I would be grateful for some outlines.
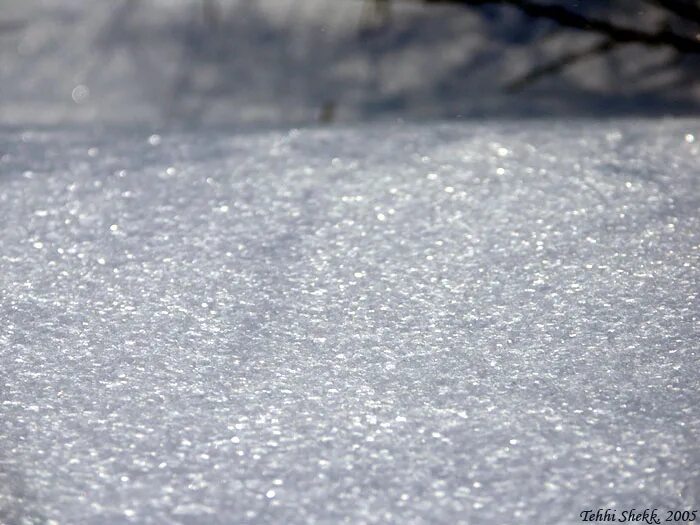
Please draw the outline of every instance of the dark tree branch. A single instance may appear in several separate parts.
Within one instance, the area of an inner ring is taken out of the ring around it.
[[[692,0],[646,0],[651,4],[673,13],[679,17],[687,21],[691,21],[700,23],[700,5],[696,2]]]
[[[533,69],[522,76],[509,83],[506,87],[507,90],[513,92],[518,91],[524,88],[545,76],[558,73],[573,64],[579,61],[608,52],[620,44],[610,39],[606,39],[586,49],[580,50],[561,56],[553,61]]]
[[[445,3],[469,6],[498,5],[506,5],[514,7],[531,17],[549,19],[563,26],[580,30],[599,33],[619,43],[636,43],[651,46],[668,46],[685,53],[700,53],[700,40],[682,35],[674,32],[667,27],[654,32],[650,32],[616,25],[608,21],[585,16],[560,5],[542,4],[528,0],[425,0],[426,3]]]

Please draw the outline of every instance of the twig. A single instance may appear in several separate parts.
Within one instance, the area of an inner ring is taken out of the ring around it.
[[[646,32],[642,30],[619,26],[607,21],[585,16],[562,6],[550,4],[542,4],[525,0],[423,0],[427,3],[445,3],[469,6],[494,5],[508,5],[517,8],[526,14],[532,17],[549,19],[563,26],[586,31],[597,32],[619,43],[637,43],[652,46],[669,46],[686,53],[700,53],[700,40],[678,34],[666,27],[654,32]]]
[[[691,0],[690,1],[676,0],[646,0],[648,3],[667,10],[687,21],[700,22],[700,6]]]
[[[572,64],[590,57],[605,53],[616,47],[619,43],[609,39],[606,39],[586,49],[575,51],[560,57],[549,63],[534,68],[521,77],[514,80],[506,86],[506,90],[512,92],[518,91],[545,76],[558,73]]]

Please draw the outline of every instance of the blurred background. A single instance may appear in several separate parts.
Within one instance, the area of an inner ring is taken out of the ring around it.
[[[544,0],[104,0],[0,0],[0,125],[122,124],[152,126],[185,126],[282,127],[378,120],[413,120],[535,117],[700,115],[700,2],[693,0],[548,1]]]

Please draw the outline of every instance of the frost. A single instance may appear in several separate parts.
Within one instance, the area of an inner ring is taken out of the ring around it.
[[[606,507],[687,509],[700,504],[700,387],[698,373],[700,201],[696,120],[599,123],[517,123],[367,127],[253,134],[44,130],[23,134],[17,130],[0,131],[0,370],[0,499],[7,522],[106,523],[230,523],[239,519],[260,523],[360,522],[429,523],[574,523],[582,510]]]

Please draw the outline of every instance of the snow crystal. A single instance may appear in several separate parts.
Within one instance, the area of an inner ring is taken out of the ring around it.
[[[699,202],[697,120],[661,122],[516,123],[378,127],[251,134],[46,131],[0,131],[0,370],[0,521],[11,523],[494,523],[575,523],[585,509],[647,507],[681,510],[700,505],[700,393],[698,371]]]

